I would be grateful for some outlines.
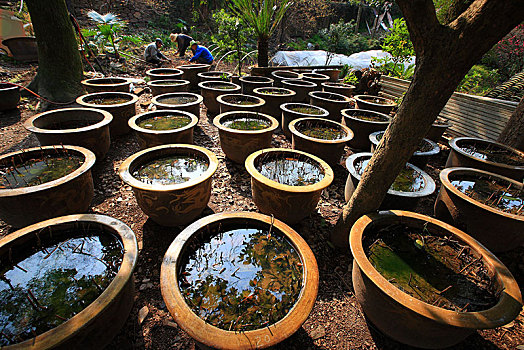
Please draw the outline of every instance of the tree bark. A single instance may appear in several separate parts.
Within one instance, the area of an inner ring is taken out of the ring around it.
[[[258,40],[258,66],[261,67],[268,67],[269,58],[267,57],[269,56],[268,49],[268,39],[259,37]]]
[[[505,1],[503,6],[496,0],[475,0],[464,12],[448,25],[441,25],[438,21],[432,0],[396,0],[405,18],[416,53],[416,67],[414,77],[395,118],[391,123],[369,163],[354,193],[344,208],[331,236],[332,242],[339,247],[348,247],[349,232],[353,224],[360,216],[378,209],[387,191],[404,165],[411,156],[450,97],[458,84],[473,65],[500,39],[524,19],[524,1],[518,0]]]
[[[521,151],[524,151],[524,96],[520,101],[516,109],[510,118],[505,128],[499,137],[498,142],[502,143],[515,148]]]
[[[67,11],[65,0],[27,0],[27,4],[33,25],[38,47],[39,64],[37,74],[29,87],[44,97],[55,102],[69,102],[73,100],[84,92],[81,82],[83,74],[82,64],[73,27]]]

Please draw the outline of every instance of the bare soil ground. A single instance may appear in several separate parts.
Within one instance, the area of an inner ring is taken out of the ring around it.
[[[106,158],[98,161],[93,170],[96,193],[90,212],[108,215],[123,221],[133,229],[139,242],[139,256],[137,268],[135,272],[136,292],[134,307],[125,325],[110,345],[109,349],[195,349],[195,343],[171,318],[162,299],[159,284],[160,265],[164,254],[171,242],[183,228],[167,228],[159,226],[147,218],[137,205],[130,187],[123,185],[117,174],[118,165],[127,157],[139,150],[135,135],[131,134],[112,141],[111,149]],[[347,173],[341,163],[334,168],[335,180],[323,195],[316,212],[304,221],[294,226],[295,230],[303,236],[314,252],[319,265],[320,283],[317,301],[308,319],[300,330],[276,348],[281,349],[408,349],[405,345],[397,343],[384,336],[367,322],[355,298],[351,281],[352,259],[349,251],[334,249],[329,242],[329,234],[339,215],[344,202],[343,192]],[[202,216],[225,211],[258,211],[251,197],[250,178],[243,165],[234,164],[226,158],[220,147],[216,128],[207,120],[205,107],[195,132],[195,144],[205,147],[216,153],[221,163],[215,175],[211,199]],[[25,98],[18,110],[0,114],[0,152],[4,153],[38,145],[36,138],[28,133],[22,126],[23,121],[35,113],[36,98]],[[518,318],[507,326],[492,330],[478,331],[453,349],[514,349],[524,344],[524,311]],[[522,291],[524,286],[524,248],[498,255],[518,280]],[[27,82],[35,72],[29,67],[2,66],[0,72],[1,80],[7,80],[15,74],[26,74],[22,80]],[[429,163],[427,171],[438,182],[438,174],[443,167],[448,154],[447,147],[442,144],[443,152]],[[432,216],[436,192],[432,197],[421,202],[415,211]],[[273,146],[291,148],[291,143],[278,131],[273,138]],[[0,220],[0,238],[12,232],[11,228]],[[146,93],[141,96],[138,111],[142,110],[152,96]],[[146,306],[149,311],[144,321],[139,325],[138,311]],[[134,73],[138,77],[145,76],[145,66],[138,66]],[[352,152],[347,148],[345,158]]]

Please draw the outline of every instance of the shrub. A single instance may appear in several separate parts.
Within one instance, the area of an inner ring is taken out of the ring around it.
[[[319,45],[320,49],[339,54],[350,55],[354,53],[378,48],[378,40],[370,39],[358,33],[354,33],[355,29],[354,21],[351,21],[345,24],[342,20],[338,23],[332,24],[327,28],[320,30],[317,37],[315,36],[308,41]]]
[[[484,95],[492,89],[498,85],[500,79],[500,75],[496,69],[489,69],[488,67],[481,65],[474,65],[466,75],[459,85],[457,91],[471,94],[480,95]]]
[[[524,24],[520,24],[506,36],[495,46],[494,51],[498,59],[498,66],[502,73],[506,79],[523,70],[524,68]]]

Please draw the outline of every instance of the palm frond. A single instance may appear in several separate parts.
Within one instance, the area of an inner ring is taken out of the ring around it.
[[[93,10],[92,10],[87,13],[88,17],[92,20],[100,24],[109,24],[107,25],[123,24],[123,21],[118,18],[119,17],[112,13],[107,13],[104,15],[102,15],[97,12]]]

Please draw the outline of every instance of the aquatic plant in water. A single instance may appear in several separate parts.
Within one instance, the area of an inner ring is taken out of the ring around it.
[[[256,165],[257,170],[265,177],[281,184],[292,186],[305,186],[314,184],[320,181],[324,178],[324,173],[320,165],[312,163],[315,162],[304,157],[297,157],[293,155],[278,154],[277,156],[273,155],[261,156],[260,159]]]
[[[141,120],[137,123],[139,127],[147,129],[156,130],[169,130],[178,129],[188,125],[191,121],[191,118],[183,115],[162,115],[160,116],[155,116]]]
[[[389,119],[387,117],[376,114],[372,114],[371,113],[367,114],[359,114],[351,115],[351,117],[362,120],[366,121],[379,122],[387,122]]]
[[[419,145],[416,151],[416,152],[423,153],[428,152],[433,150],[433,146],[430,143],[423,139]],[[377,141],[380,141],[384,135],[384,132],[380,132],[376,134],[376,137]]]
[[[156,159],[152,161],[140,166],[132,173],[133,177],[142,182],[153,185],[170,185],[183,183],[199,177],[209,168],[209,162],[202,157],[194,155],[173,155]]]
[[[197,101],[197,98],[193,96],[178,96],[176,97],[168,97],[160,99],[157,101],[163,104],[174,105],[179,105],[191,103]]]
[[[89,100],[86,100],[87,103],[99,105],[111,105],[122,104],[130,101],[130,99],[129,98],[115,97],[98,97],[94,98],[90,98]]]
[[[295,124],[295,126],[299,132],[307,136],[318,139],[327,140],[337,140],[342,138],[346,136],[346,134],[342,128],[338,127],[328,126],[329,124],[316,123],[312,122],[305,122],[307,123]]]
[[[262,130],[267,128],[271,126],[271,123],[267,120],[259,118],[251,117],[235,117],[237,118],[232,118],[222,121],[222,125],[226,127],[231,129],[242,130]]]
[[[459,146],[464,152],[482,160],[514,166],[524,166],[524,158],[517,153],[508,149],[498,146],[494,144],[488,144],[472,142],[469,143],[463,142]]]
[[[417,192],[423,190],[426,186],[426,182],[422,174],[414,169],[409,167],[406,165],[401,171],[390,188],[391,190],[403,192]],[[365,160],[360,160],[355,163],[355,168],[358,174],[362,175],[370,159],[363,159]]]
[[[317,115],[321,115],[323,114],[322,110],[319,109],[314,107],[294,106],[289,106],[288,109],[295,112],[304,114]]]

